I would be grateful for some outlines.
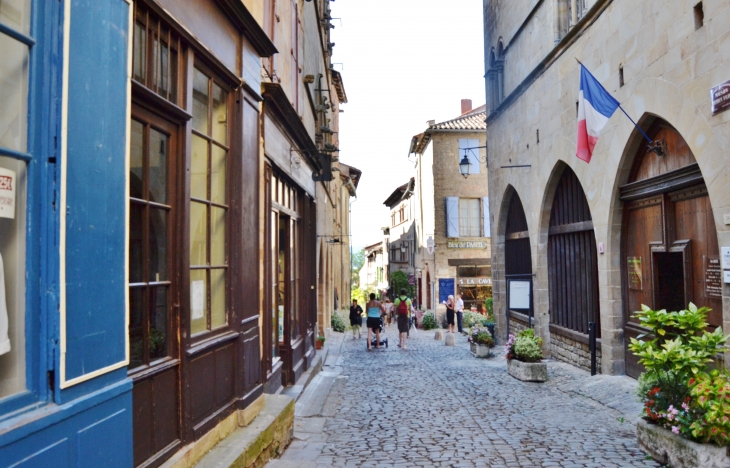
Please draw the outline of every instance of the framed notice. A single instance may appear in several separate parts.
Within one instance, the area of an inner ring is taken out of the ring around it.
[[[509,309],[526,310],[530,309],[530,301],[531,281],[527,280],[508,280],[509,296]]]
[[[722,269],[720,263],[720,258],[716,256],[703,256],[703,263],[705,275],[705,298],[710,299],[722,299]]]
[[[643,290],[642,272],[642,257],[627,257],[628,285],[630,290]]]

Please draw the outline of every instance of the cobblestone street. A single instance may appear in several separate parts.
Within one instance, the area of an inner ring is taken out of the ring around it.
[[[351,335],[333,334],[328,343],[329,353],[323,370],[297,403],[294,440],[282,457],[269,463],[272,468],[291,466],[447,466],[530,467],[534,466],[597,467],[659,466],[644,456],[637,446],[633,423],[640,409],[632,394],[636,382],[626,377],[590,377],[589,373],[556,361],[549,361],[549,380],[546,384],[524,383],[509,376],[499,347],[493,359],[476,359],[471,356],[466,338],[458,335],[455,348],[433,339],[434,332],[419,331],[409,339],[407,352],[398,349],[395,327],[386,331],[391,347],[366,353],[365,339],[353,340]]]

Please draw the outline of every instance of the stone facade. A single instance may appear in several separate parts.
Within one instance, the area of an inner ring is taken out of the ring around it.
[[[674,0],[659,2],[640,0],[588,1],[579,21],[565,34],[556,33],[560,1],[504,2],[485,0],[484,9],[487,65],[490,76],[501,73],[502,95],[489,92],[489,183],[492,217],[494,304],[498,328],[505,325],[504,249],[506,213],[511,197],[517,193],[526,213],[535,279],[534,296],[536,330],[545,339],[545,351],[579,356],[581,347],[562,341],[553,344],[550,331],[547,247],[552,198],[562,170],[569,166],[579,178],[590,207],[596,242],[606,247],[598,256],[600,306],[602,373],[625,374],[625,313],[622,295],[621,246],[623,210],[618,187],[627,182],[636,150],[643,143],[633,124],[618,110],[602,131],[589,165],[575,157],[579,74],[578,57],[641,127],[658,118],[668,122],[683,137],[697,161],[705,181],[712,206],[719,245],[730,245],[730,230],[724,218],[730,211],[730,112],[711,115],[710,88],[730,78],[730,2],[724,0],[702,1],[700,17],[693,2]],[[723,285],[723,328],[730,331],[730,287]],[[498,169],[511,164],[531,167],[510,169]]]
[[[559,334],[551,334],[550,348],[552,357],[559,360],[564,361],[583,369],[590,371],[591,367],[591,356],[588,344],[580,342]],[[597,343],[596,360],[597,373],[601,373],[601,354],[600,343]]]

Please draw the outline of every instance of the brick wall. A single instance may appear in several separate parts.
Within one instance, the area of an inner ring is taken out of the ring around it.
[[[552,333],[550,340],[550,348],[552,357],[558,360],[564,361],[581,368],[590,371],[591,367],[591,357],[588,344],[578,342],[567,337]],[[598,343],[596,352],[597,372],[601,374],[601,354],[600,343]]]

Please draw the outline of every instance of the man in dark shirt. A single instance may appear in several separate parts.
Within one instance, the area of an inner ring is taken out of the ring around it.
[[[356,299],[352,299],[352,305],[350,308],[350,315],[349,315],[353,333],[353,338],[354,340],[357,333],[357,338],[360,338],[360,331],[362,320],[362,316],[363,310],[358,304]]]

